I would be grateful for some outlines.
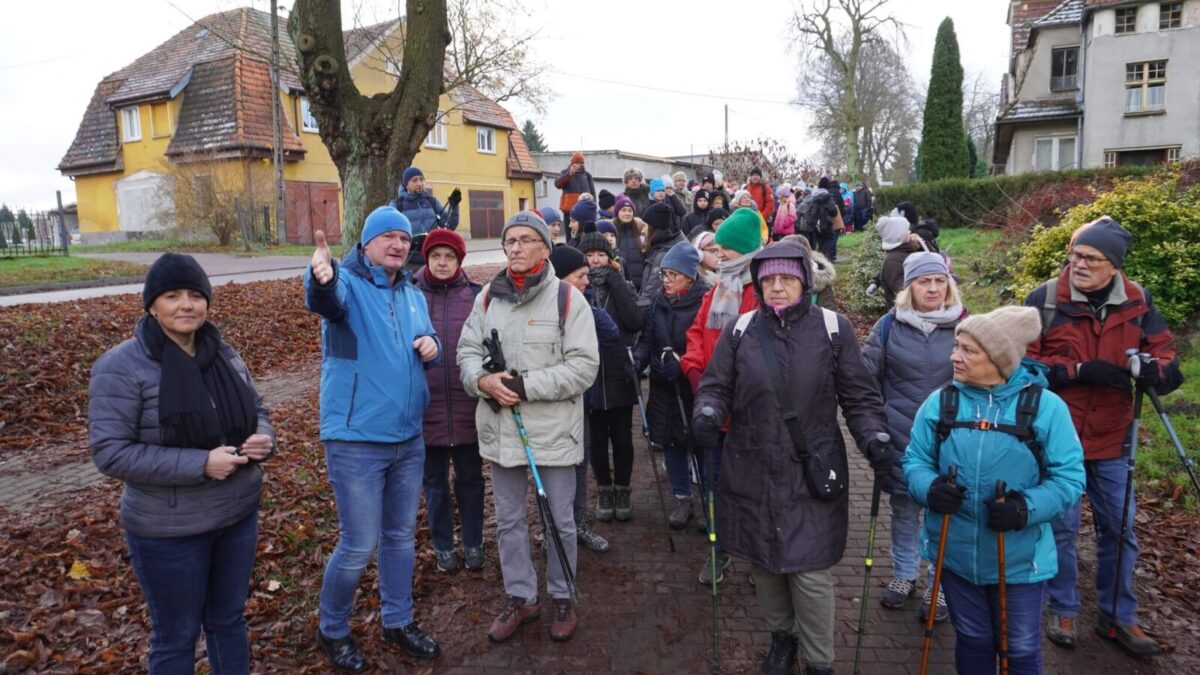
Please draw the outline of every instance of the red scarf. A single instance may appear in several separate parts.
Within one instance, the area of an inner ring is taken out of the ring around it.
[[[530,270],[524,273],[518,273],[509,268],[508,273],[518,291],[523,291],[526,279],[529,275],[536,275],[542,271],[545,266],[546,261],[544,260]]]

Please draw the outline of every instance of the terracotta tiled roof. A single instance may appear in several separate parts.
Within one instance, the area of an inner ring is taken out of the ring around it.
[[[503,129],[516,130],[515,122],[507,110],[475,88],[469,85],[459,85],[450,94],[451,98],[457,103],[465,121],[469,123]]]
[[[1099,7],[1107,5],[1130,4],[1128,0],[1085,0],[1086,7]]]
[[[165,154],[175,159],[197,153],[228,153],[269,155],[272,147],[273,124],[270,96],[271,88],[269,67],[266,63],[238,53],[224,59],[198,64],[194,67],[175,132]],[[285,155],[303,154],[304,147],[285,119],[282,137]]]
[[[123,163],[119,145],[116,115],[109,107],[106,101],[121,84],[120,80],[105,79],[98,84],[71,145],[57,169],[75,175],[123,170]]]
[[[522,135],[518,130],[510,129],[508,134],[509,142],[509,154],[506,160],[508,178],[524,178],[535,179],[541,177],[541,170],[533,158],[527,145]]]

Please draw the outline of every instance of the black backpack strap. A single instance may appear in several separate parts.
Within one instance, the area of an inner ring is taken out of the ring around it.
[[[1035,422],[1037,417],[1043,389],[1040,385],[1030,385],[1023,389],[1018,396],[1015,424],[1004,423],[994,424],[986,420],[958,420],[959,394],[957,388],[949,385],[942,390],[940,398],[940,413],[936,428],[936,437],[934,458],[936,462],[940,452],[941,445],[953,429],[964,428],[985,431],[998,431],[1012,435],[1019,439],[1029,448],[1037,463],[1040,476],[1045,474],[1044,459],[1041,445],[1036,436]]]
[[[804,435],[799,426],[799,419],[787,388],[787,384],[774,347],[771,332],[765,321],[757,321],[756,325],[758,329],[762,352],[766,361],[771,377],[772,384],[783,420],[791,438],[796,456],[802,461],[808,460],[809,454]]]
[[[940,451],[942,444],[956,426],[959,406],[959,390],[951,383],[941,390],[939,398],[940,407],[939,416],[936,426],[936,438],[934,448],[934,462],[937,463],[940,456]]]
[[[1022,390],[1018,398],[1016,420],[1014,434],[1023,440],[1033,453],[1039,468],[1039,473],[1044,472],[1044,460],[1041,445],[1037,439],[1034,425],[1038,414],[1043,388],[1039,385],[1031,385]]]

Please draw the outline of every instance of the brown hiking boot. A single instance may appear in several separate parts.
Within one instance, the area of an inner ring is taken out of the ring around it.
[[[562,641],[569,640],[573,635],[576,629],[578,621],[572,600],[564,599],[553,599],[554,615],[550,629],[550,637],[556,641]]]
[[[506,641],[512,637],[520,626],[536,620],[540,612],[540,605],[536,603],[528,604],[525,599],[509,596],[500,614],[495,618],[490,627],[487,636],[492,642],[499,643]]]
[[[1115,634],[1109,634],[1114,625],[1111,619],[1102,615],[1095,628],[1095,632],[1102,637],[1115,641],[1124,649],[1134,655],[1146,657],[1161,654],[1161,649],[1155,640],[1147,635],[1137,625],[1115,625]]]
[[[1077,637],[1074,625],[1074,618],[1072,617],[1057,615],[1051,613],[1049,617],[1049,621],[1046,628],[1046,636],[1052,643],[1060,647],[1071,649],[1077,647]]]

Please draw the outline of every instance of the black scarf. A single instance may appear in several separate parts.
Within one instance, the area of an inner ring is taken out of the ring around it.
[[[190,356],[165,334],[155,318],[147,315],[140,322],[139,329],[152,358],[161,364],[161,376],[159,386],[159,422],[161,443],[165,446],[210,449],[225,445],[240,447],[257,428],[257,409],[252,390],[236,371],[231,363],[221,352],[224,344],[217,329],[210,323],[205,323],[195,334],[195,357]]]

